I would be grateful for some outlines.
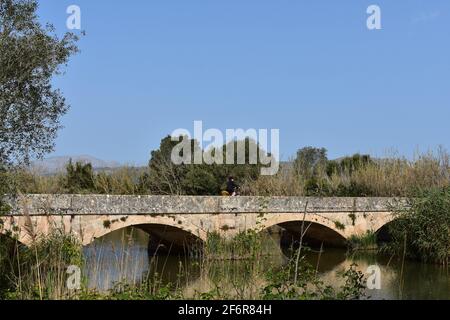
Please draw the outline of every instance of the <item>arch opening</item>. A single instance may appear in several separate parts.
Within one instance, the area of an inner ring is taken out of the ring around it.
[[[18,254],[19,250],[20,251],[27,247],[22,243],[9,234],[1,233],[0,234],[0,259],[5,259],[9,261],[13,261],[17,258]]]
[[[385,244],[392,242],[393,239],[392,236],[390,229],[394,221],[392,221],[385,224],[375,232],[376,240],[378,246]]]
[[[290,222],[279,223],[280,231],[280,243],[283,248],[299,246],[301,240],[303,245],[312,248],[319,248],[322,246],[330,248],[345,248],[347,243],[346,239],[338,232],[326,226],[319,223],[304,221],[288,221]],[[303,230],[304,235],[302,239],[301,235]]]
[[[90,287],[108,290],[114,287],[115,283],[127,280],[131,283],[150,277],[169,283],[175,283],[179,281],[192,281],[190,277],[195,277],[197,270],[190,262],[197,257],[193,255],[199,247],[202,248],[203,241],[194,235],[182,229],[164,225],[148,224],[135,224],[116,229],[101,236],[83,248],[85,260],[85,271]],[[185,270],[190,270],[180,275],[180,266]]]
[[[8,230],[0,229],[0,243],[3,244],[8,243],[12,243],[17,244],[17,245],[22,247],[27,246],[19,239],[19,235],[14,233],[13,232]]]
[[[204,249],[203,248],[203,242],[200,238],[189,232],[179,228],[167,225],[157,224],[146,224],[134,226],[144,231],[149,235],[148,246],[148,250],[149,256],[162,255],[193,255]]]
[[[94,243],[105,245],[106,244],[111,244],[116,247],[125,248],[131,246],[142,248],[147,248],[149,257],[166,255],[193,255],[203,249],[203,241],[200,237],[189,231],[185,230],[181,227],[177,227],[160,223],[131,223],[119,226],[117,225],[106,232],[95,238]],[[87,244],[89,247],[92,243]]]

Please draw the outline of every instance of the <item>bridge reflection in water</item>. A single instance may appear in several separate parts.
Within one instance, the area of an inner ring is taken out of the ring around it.
[[[149,255],[148,245],[151,241],[148,233],[136,228],[128,228],[113,232],[100,239],[85,248],[85,254],[87,259],[86,274],[92,287],[105,290],[112,287],[113,283],[125,279],[129,281],[137,281],[151,269],[163,283],[177,283],[179,288],[188,296],[192,296],[196,292],[207,292],[213,289],[216,281],[214,267],[218,270],[217,275],[226,268],[228,275],[232,280],[227,283],[231,286],[222,290],[233,290],[231,281],[248,281],[245,266],[242,261],[225,262],[221,261],[214,266],[210,266],[208,272],[203,272],[201,265],[183,254],[173,255]],[[367,294],[375,299],[450,299],[450,280],[448,270],[442,267],[433,265],[424,265],[416,262],[406,261],[403,273],[403,287],[401,287],[400,275],[401,265],[395,261],[390,261],[389,257],[371,254],[349,255],[344,248],[325,247],[321,254],[315,251],[308,253],[307,260],[314,266],[318,265],[319,277],[326,283],[336,286],[342,284],[342,272],[346,270],[354,263],[358,264],[358,269],[365,273],[370,265],[379,265],[382,271],[381,290],[368,290]],[[277,251],[264,259],[264,268],[281,266],[287,259],[283,253],[289,254],[288,247],[280,246]],[[266,234],[268,242],[275,244],[280,243],[282,234],[275,232]],[[253,290],[259,290],[264,285],[264,279],[252,279]],[[274,251],[278,246],[273,245]]]

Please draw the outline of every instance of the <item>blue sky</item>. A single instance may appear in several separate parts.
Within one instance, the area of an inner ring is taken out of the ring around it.
[[[64,129],[60,131],[54,155],[88,154],[104,159],[133,164],[147,163],[151,149],[157,148],[161,139],[178,127],[193,130],[193,120],[203,120],[205,128],[276,128],[280,129],[280,151],[284,160],[306,145],[326,147],[331,158],[359,152],[381,156],[391,149],[409,157],[417,149],[425,150],[441,145],[450,149],[450,0],[371,1],[229,0],[133,0],[129,1],[85,0],[42,0],[39,12],[42,21],[52,22],[60,33],[66,31],[66,8],[73,3],[81,7],[82,15],[82,28],[87,34],[80,42],[81,53],[72,59],[64,76],[55,79],[55,85],[62,90],[72,107],[63,120]],[[380,5],[382,12],[382,30],[369,31],[366,27],[366,8],[372,4]]]

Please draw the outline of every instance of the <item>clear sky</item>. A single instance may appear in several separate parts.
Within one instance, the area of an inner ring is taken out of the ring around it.
[[[132,0],[128,1],[92,0],[41,0],[40,14],[42,21],[52,22],[60,33],[66,31],[66,8],[72,4],[80,6],[82,14],[82,28],[87,34],[80,42],[81,53],[72,59],[65,75],[56,79],[54,84],[62,90],[72,107],[64,118],[54,155],[88,154],[104,159],[133,164],[147,163],[151,149],[157,148],[161,139],[178,127],[193,130],[193,120],[202,120],[206,128],[276,128],[280,129],[281,155],[285,159],[294,154],[298,148],[309,145],[328,148],[330,158],[361,152],[381,156],[391,149],[409,157],[417,148],[424,150],[441,145],[450,148],[450,0],[371,1],[323,0]],[[367,7],[372,4],[380,5],[382,12],[382,30],[369,31],[366,26]]]

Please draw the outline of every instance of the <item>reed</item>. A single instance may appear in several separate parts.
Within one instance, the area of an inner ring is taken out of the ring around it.
[[[308,179],[300,173],[296,171],[292,165],[286,163],[276,176],[260,177],[257,181],[251,182],[243,188],[248,195],[281,196],[347,196],[402,197],[408,197],[415,194],[419,190],[431,190],[437,188],[442,188],[450,186],[450,155],[444,150],[439,148],[436,152],[417,153],[412,160],[394,155],[368,162],[355,168],[349,168],[328,174],[323,170],[318,170],[313,178]]]
[[[215,253],[212,257],[208,254],[192,259],[185,255],[177,257],[154,256],[149,259],[140,251],[147,249],[135,245],[134,240],[136,230],[131,229],[122,233],[120,242],[99,242],[88,248],[83,249],[73,237],[57,230],[43,238],[37,237],[30,248],[20,247],[11,239],[12,251],[7,251],[7,259],[1,254],[3,270],[7,276],[7,283],[1,282],[1,299],[52,300],[74,299],[79,300],[139,300],[198,299],[269,299],[278,298],[301,299],[350,298],[344,291],[359,292],[356,279],[352,281],[353,291],[348,284],[346,289],[335,290],[318,282],[315,276],[317,272],[302,259],[298,261],[293,257],[287,261],[280,253],[279,260],[267,259],[260,253],[262,246],[256,247],[252,255],[246,255],[244,259],[225,259],[226,255],[234,257],[237,252],[242,253],[241,249],[250,250],[250,246],[261,239],[255,239],[253,235],[243,234],[233,241],[215,238],[216,243],[214,249],[218,249],[222,256],[218,260]],[[69,290],[67,286],[67,268],[71,265],[79,266],[83,271],[79,290]],[[178,269],[170,272],[165,266],[173,261],[168,259],[178,259]],[[280,286],[287,288],[295,287],[296,294],[276,290]],[[292,282],[293,270],[297,270],[296,281]],[[291,270],[289,279],[284,276],[287,269]],[[169,281],[167,275],[171,272],[175,272]],[[308,290],[306,294],[303,285],[307,284]]]
[[[377,236],[375,232],[369,231],[368,230],[365,234],[359,235],[352,235],[347,241],[349,246],[352,251],[374,251],[378,250],[377,240]]]

